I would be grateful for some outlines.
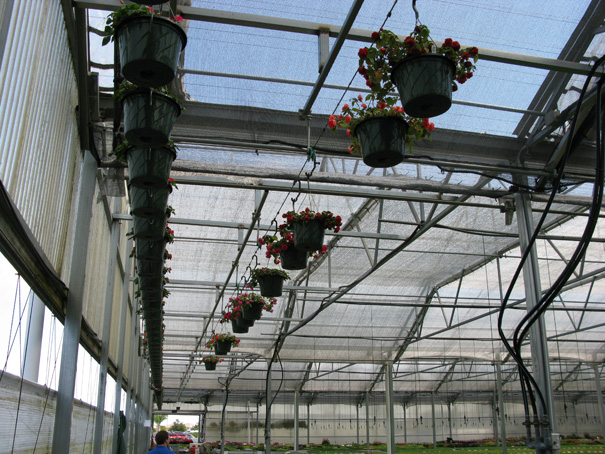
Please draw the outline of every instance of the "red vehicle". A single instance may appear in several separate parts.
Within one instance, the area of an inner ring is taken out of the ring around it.
[[[170,445],[171,444],[189,444],[192,442],[191,438],[190,438],[185,434],[177,432],[169,432]]]

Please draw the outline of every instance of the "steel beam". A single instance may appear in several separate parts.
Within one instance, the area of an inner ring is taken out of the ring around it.
[[[113,305],[114,295],[115,273],[118,250],[118,244],[120,232],[120,223],[114,220],[111,230],[111,234],[109,248],[109,255],[105,294],[104,309],[102,327],[102,347],[99,374],[97,400],[95,415],[95,421],[93,451],[94,454],[101,454],[102,450],[104,419],[107,378],[107,366],[109,355],[109,345],[111,333]],[[117,205],[120,201],[116,198],[113,202]]]
[[[28,322],[26,328],[26,337],[25,348],[22,360],[23,367],[22,374],[23,378],[33,382],[37,384],[38,378],[41,352],[44,320],[44,304],[31,289],[28,298],[29,305]]]
[[[57,403],[54,424],[52,450],[53,454],[69,454],[70,448],[70,439],[76,371],[82,314],[88,245],[92,215],[92,210],[96,181],[96,163],[90,152],[85,151],[83,161],[81,165],[78,192],[79,196],[74,229],[75,233],[69,279],[69,289],[64,330],[57,397]]]
[[[192,7],[180,6],[183,18],[191,20],[219,23],[313,35],[317,35],[320,29],[328,29],[330,37],[337,38],[342,32],[343,26],[333,25],[251,14]],[[492,61],[509,64],[587,75],[590,71],[590,66],[586,64],[570,62],[509,52],[480,48],[479,53],[482,60]],[[112,11],[119,9],[121,5],[119,0],[74,0],[75,7]],[[372,43],[371,36],[373,31],[351,28],[347,34],[347,39],[355,41]],[[440,46],[443,42],[435,41],[436,45]],[[402,34],[401,41],[405,38]]]
[[[603,397],[603,393],[601,385],[601,376],[599,368],[600,364],[592,364],[593,369],[595,377],[595,387],[597,396],[597,400],[599,409],[600,423],[601,436],[605,438],[605,406]]]
[[[386,421],[387,443],[387,454],[395,454],[395,440],[394,405],[393,382],[393,362],[389,362],[384,365],[385,387],[385,399]]]

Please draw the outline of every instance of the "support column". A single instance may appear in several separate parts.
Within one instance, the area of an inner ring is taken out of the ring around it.
[[[449,436],[450,439],[453,440],[452,415],[451,402],[448,402],[447,404],[448,416]]]
[[[250,444],[251,442],[251,427],[250,408],[250,401],[248,401],[246,405],[247,425],[247,443]]]
[[[109,350],[109,339],[111,335],[111,326],[114,297],[115,270],[116,266],[117,248],[120,231],[120,225],[118,221],[112,221],[111,236],[109,248],[109,256],[105,295],[100,364],[99,372],[98,389],[94,432],[93,451],[94,454],[101,454],[102,450],[104,418]]]
[[[576,409],[577,405],[577,401],[575,401],[572,403],[573,407],[573,412],[574,426],[575,432],[574,430],[574,435],[579,435],[578,424],[577,413]]]
[[[406,409],[406,405],[404,402],[403,407],[403,421],[404,439],[404,443],[407,443],[407,420]]]
[[[496,408],[497,410],[497,398],[495,392],[493,398],[492,411],[493,429],[496,446],[500,446],[498,425],[497,414]]]
[[[266,405],[265,428],[265,454],[271,454],[271,410],[272,394],[271,385],[272,365],[269,361],[268,366],[266,380]]]
[[[259,442],[259,408],[260,406],[258,401],[257,400],[256,409],[256,443],[258,446]]]
[[[299,392],[297,389],[294,394],[294,450],[299,450]]]
[[[552,433],[557,431],[557,420],[555,412],[550,374],[548,351],[546,343],[546,332],[542,315],[531,327],[529,333],[532,357],[532,370],[545,401],[545,409],[538,399],[538,415],[542,424],[540,430],[543,440],[536,440],[536,454],[551,454],[559,451],[552,448]],[[531,250],[523,268],[524,283],[528,312],[537,305],[541,297],[541,288],[538,261],[535,244]],[[530,199],[527,193],[515,193],[515,198],[520,244],[522,252],[526,250],[534,228]]]
[[[366,391],[365,399],[366,405],[366,448],[369,453],[370,450],[370,428],[369,424],[370,420],[369,411],[369,392]]]
[[[307,402],[307,444],[309,447],[311,443],[310,440],[310,402]]]
[[[74,240],[68,284],[69,288],[64,329],[59,378],[53,435],[52,450],[53,454],[69,454],[72,416],[78,352],[82,315],[83,300],[89,235],[92,216],[92,210],[96,181],[96,161],[89,151],[84,151],[84,156],[80,171],[80,177],[78,187],[78,203],[76,215]]]
[[[385,365],[385,390],[386,420],[387,442],[387,454],[395,454],[395,436],[394,415],[393,392],[393,382],[392,378],[393,368],[393,364],[390,362]]]
[[[505,417],[504,419],[505,412],[503,396],[502,387],[502,381],[501,366],[500,362],[496,362],[497,382],[498,405],[499,407],[499,415],[501,427],[502,447],[502,454],[507,454],[506,426]]]
[[[605,408],[603,398],[600,375],[599,370],[599,364],[593,364],[592,367],[594,371],[595,375],[595,381],[597,397],[597,402],[599,407],[600,413],[601,430],[601,434],[605,439]]]
[[[22,377],[37,384],[38,379],[42,341],[44,317],[44,304],[34,292],[31,290],[28,298],[29,306],[28,321],[26,331],[26,341],[23,359],[23,364]]]
[[[435,407],[434,392],[431,392],[431,398],[432,418],[432,422],[433,442],[433,448],[436,449],[436,437],[437,439],[436,432],[436,422]]]
[[[122,297],[121,302],[120,325],[118,333],[118,345],[123,346],[118,350],[117,373],[115,389],[114,419],[113,436],[113,453],[118,453],[118,433],[120,418],[120,411],[122,392],[123,371],[125,342],[126,336],[126,327],[127,309],[129,305],[129,280],[131,269],[132,259],[128,256],[128,252],[132,249],[133,240],[129,238],[126,249],[127,253],[124,259],[124,274],[122,282]],[[126,231],[129,231],[129,222],[126,226]]]
[[[360,443],[360,439],[359,420],[359,406],[356,402],[356,441],[358,446]]]

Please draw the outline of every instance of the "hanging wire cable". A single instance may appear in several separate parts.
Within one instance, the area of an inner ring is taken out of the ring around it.
[[[539,398],[545,417],[549,417],[545,399],[537,383],[523,363],[521,356],[521,346],[530,328],[558,295],[585,253],[595,228],[603,196],[603,158],[602,154],[603,132],[600,97],[603,77],[596,83],[597,93],[595,109],[596,115],[596,142],[595,146],[597,164],[593,194],[593,202],[589,212],[589,218],[581,239],[574,253],[561,274],[550,289],[545,292],[540,300],[523,318],[514,331],[513,346],[508,341],[502,327],[504,313],[516,282],[541,230],[559,187],[567,159],[571,151],[573,140],[569,140],[565,151],[557,168],[557,172],[553,185],[552,191],[543,213],[530,239],[503,299],[498,319],[498,331],[505,347],[517,364],[519,369],[525,408],[527,414],[527,392],[536,418],[535,395]],[[570,129],[572,134],[576,129],[576,125],[583,99],[597,68],[603,64],[605,57],[601,57],[596,61],[587,78],[577,103],[576,110]],[[537,437],[540,433],[540,424],[536,422],[535,426]]]

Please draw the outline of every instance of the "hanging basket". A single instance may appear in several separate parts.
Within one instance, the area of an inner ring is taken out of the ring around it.
[[[145,261],[160,262],[163,266],[164,258],[163,257],[166,245],[166,240],[154,241],[145,240],[141,240],[136,242],[136,258],[140,261]]]
[[[155,277],[138,277],[138,287],[142,290],[148,290],[146,289],[152,290],[161,289],[163,282],[163,276],[159,276]]]
[[[176,153],[171,148],[165,147],[144,148],[134,147],[129,149],[127,153],[129,177],[130,185],[144,189],[162,189],[166,187],[170,174],[172,163],[176,158]]]
[[[311,220],[304,222],[298,222],[294,223],[293,228],[294,244],[295,248],[306,252],[318,250],[322,248],[324,239],[325,229],[321,222],[317,220]]]
[[[231,321],[233,332],[237,334],[243,334],[248,333],[249,329],[249,326],[245,323],[244,322],[243,318],[241,316],[235,319],[233,318],[232,317]]]
[[[181,109],[177,102],[167,95],[148,90],[137,90],[127,94],[123,99],[125,137],[132,144],[139,147],[151,147],[164,145],[168,142],[173,125],[176,119],[181,113]]]
[[[423,54],[403,59],[393,67],[391,79],[397,87],[405,112],[412,117],[423,118],[435,117],[444,113],[450,109],[452,96],[452,83],[454,78],[455,66],[451,60],[443,55],[431,54]]]
[[[306,268],[307,264],[307,252],[299,250],[294,247],[289,247],[286,250],[281,252],[280,256],[282,268],[289,270],[301,270]]]
[[[254,304],[248,305],[244,304],[242,307],[242,317],[247,320],[254,320],[252,321],[260,320],[261,316],[262,316],[263,304]]]
[[[161,16],[143,14],[145,15],[134,15],[120,22],[116,30],[116,35],[119,49],[122,75],[128,80],[137,85],[155,88],[166,85],[174,79],[179,58],[188,41],[184,29],[170,20]],[[163,3],[164,0],[145,0],[137,2],[149,5]]]
[[[402,118],[396,117],[372,117],[362,121],[355,126],[354,133],[360,143],[363,162],[370,167],[383,168],[395,166],[403,160],[404,154],[405,139],[408,129],[408,125]]]
[[[204,362],[205,368],[206,370],[211,371],[212,371],[216,370],[216,363],[214,362]]]
[[[152,288],[142,289],[141,292],[143,301],[150,304],[156,304],[161,303],[163,299],[163,288],[160,284],[160,286],[156,288]]]
[[[134,186],[130,186],[130,191],[131,215],[148,218],[152,218],[160,220],[165,220],[168,197],[171,192],[171,186],[165,185],[163,189],[142,189]]]
[[[165,234],[166,222],[167,218],[159,219],[136,216],[133,216],[134,226],[134,238],[138,240],[161,240]]]
[[[153,277],[162,276],[164,264],[163,261],[153,261],[137,260],[137,276]]]
[[[217,356],[224,355],[230,352],[232,346],[231,341],[216,341],[214,344],[215,353]]]
[[[284,280],[281,276],[275,275],[267,275],[263,276],[259,276],[257,279],[260,287],[260,292],[263,297],[280,297],[283,292],[283,284]]]

